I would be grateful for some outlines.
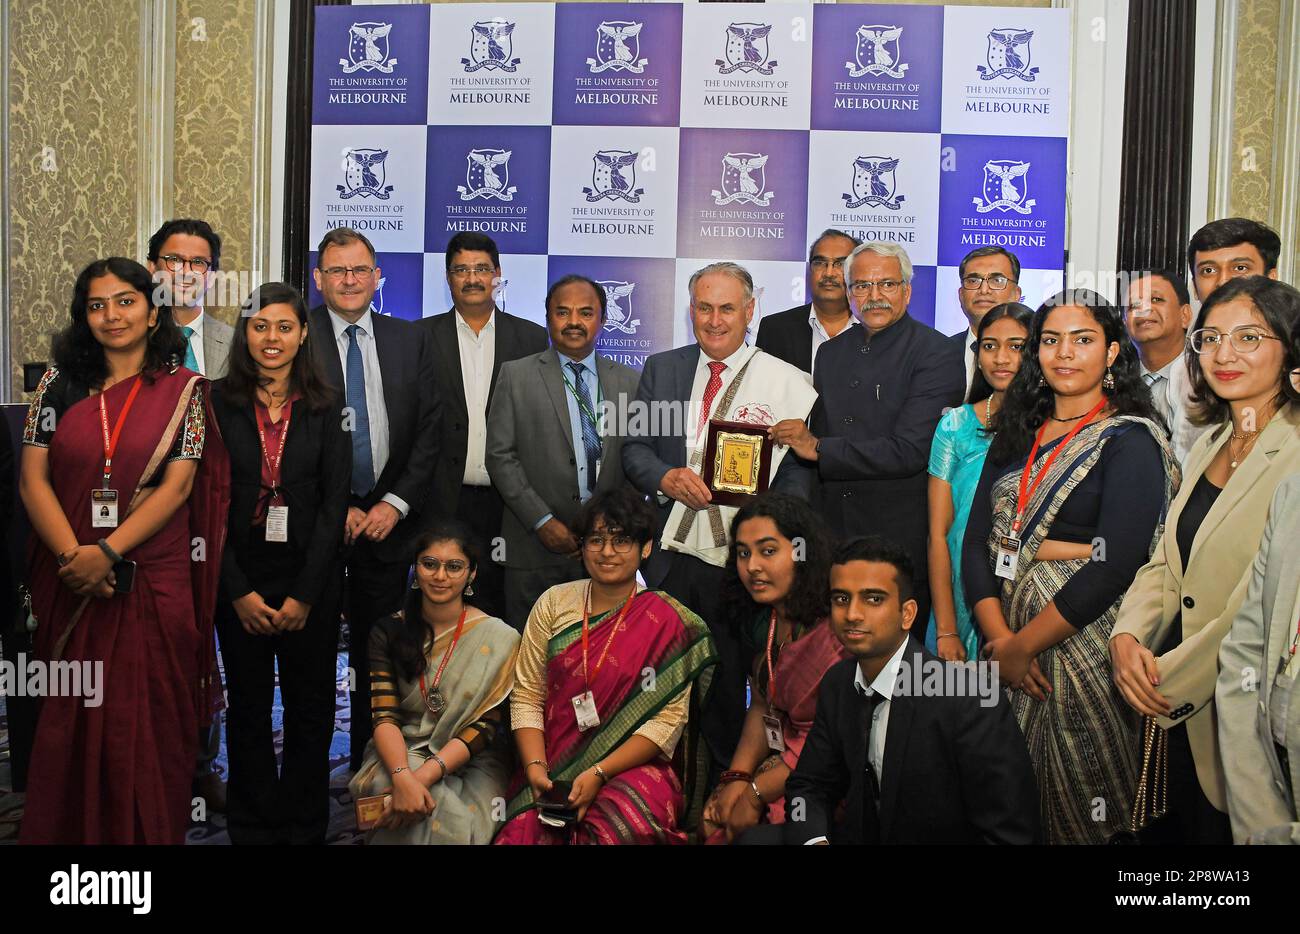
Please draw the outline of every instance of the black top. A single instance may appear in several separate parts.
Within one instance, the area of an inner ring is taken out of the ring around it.
[[[1221,488],[1214,485],[1203,473],[1193,488],[1178,520],[1176,532],[1176,542],[1181,555],[1190,557],[1195,537],[1206,516],[1222,492]]]
[[[1158,443],[1144,427],[1128,422],[1108,439],[1097,462],[1062,504],[1046,537],[1058,541],[1104,545],[1105,560],[1094,560],[1078,570],[1053,598],[1058,610],[1071,625],[1079,629],[1097,620],[1131,585],[1139,569],[1149,560],[1151,543],[1164,511],[1164,466]],[[992,488],[995,481],[1010,471],[1020,475],[1028,455],[1012,465],[997,467],[987,460],[973,501],[963,544],[962,567],[964,589],[969,605],[1001,593],[1001,580],[995,576],[987,545],[992,529]],[[1060,443],[1060,439],[1040,447],[1040,455]]]

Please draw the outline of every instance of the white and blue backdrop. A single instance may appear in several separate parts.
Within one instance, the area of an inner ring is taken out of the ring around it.
[[[911,313],[948,333],[966,326],[956,302],[958,261],[976,245],[1003,245],[1020,256],[1026,301],[1034,303],[1060,286],[1065,260],[1070,41],[1067,10],[858,4],[480,4],[317,7],[313,101],[311,240],[340,225],[360,229],[375,243],[384,279],[375,306],[385,314],[417,319],[449,309],[443,250],[454,232],[477,229],[494,237],[502,252],[502,308],[541,323],[546,284],[565,272],[581,272],[603,283],[611,302],[600,351],[639,369],[646,355],[690,341],[685,280],[704,263],[725,258],[745,264],[755,276],[760,314],[807,302],[804,263],[811,238],[827,226],[906,246],[915,266]]]

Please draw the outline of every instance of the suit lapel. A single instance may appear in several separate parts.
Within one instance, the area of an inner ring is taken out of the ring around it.
[[[459,353],[459,335],[456,313],[453,309],[444,316],[434,321],[435,338],[442,363],[448,373],[453,392],[453,399],[463,413],[467,413],[467,403],[465,395],[463,375]]]
[[[538,363],[542,382],[546,389],[558,419],[564,429],[563,436],[566,445],[572,454],[576,457],[573,444],[572,430],[565,393],[564,377],[560,369],[561,364],[558,353],[553,349],[538,356]]]
[[[492,373],[488,393],[487,403],[490,409],[492,393],[495,387],[500,369],[503,362],[508,359],[512,360],[516,358],[514,351],[516,334],[510,321],[499,309],[494,312],[494,349]]]
[[[320,306],[311,316],[311,332],[319,337],[311,338],[313,351],[317,356],[317,360],[324,369],[328,380],[342,395],[345,391],[345,382],[336,339],[328,311],[324,306]]]
[[[812,313],[812,307],[810,303],[802,309],[804,316],[795,329],[798,366],[811,374],[813,360],[812,351],[813,329],[806,316]]]
[[[881,781],[881,804],[880,808],[881,842],[886,842],[891,828],[899,794],[901,770],[911,732],[911,722],[915,713],[914,700],[910,695],[895,694],[890,700],[886,733],[885,751]],[[904,655],[904,664],[917,664],[920,660],[920,654]]]
[[[372,311],[371,318],[376,350],[384,393],[385,407],[388,411],[390,451],[398,423],[392,416],[396,401],[404,397],[401,388],[401,368],[398,364],[400,350],[400,342],[397,335],[393,334],[386,321],[378,314]]]

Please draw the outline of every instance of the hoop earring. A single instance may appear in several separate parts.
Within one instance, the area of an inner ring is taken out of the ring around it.
[[[1113,392],[1116,387],[1116,381],[1110,368],[1108,367],[1101,384],[1103,389],[1109,392]]]

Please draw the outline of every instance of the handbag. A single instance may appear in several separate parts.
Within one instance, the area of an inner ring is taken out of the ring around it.
[[[1152,716],[1143,716],[1143,760],[1128,829],[1116,832],[1107,842],[1111,845],[1139,845],[1151,843],[1152,832],[1168,812],[1168,742],[1167,733]]]

